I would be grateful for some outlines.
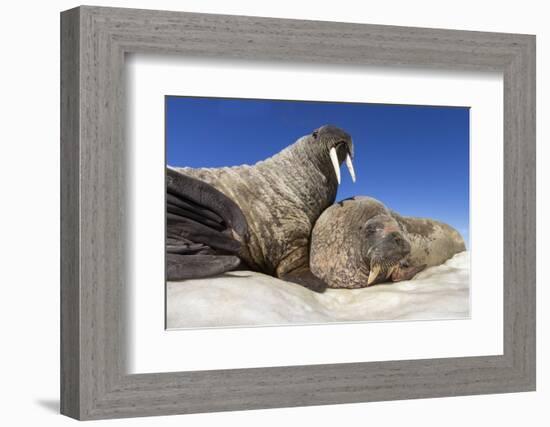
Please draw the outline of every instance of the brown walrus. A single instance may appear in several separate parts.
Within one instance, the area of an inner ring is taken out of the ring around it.
[[[334,202],[340,180],[340,164],[345,161],[353,180],[355,176],[352,163],[353,147],[351,136],[335,126],[325,125],[298,140],[277,154],[252,166],[245,165],[219,168],[192,168],[170,167],[167,174],[167,208],[169,213],[167,227],[167,275],[168,281],[194,277],[203,277],[232,269],[242,260],[249,268],[320,291],[326,286],[309,270],[309,245],[312,228],[322,212]],[[238,208],[242,212],[248,229],[237,231],[230,223],[240,224]]]
[[[464,240],[458,232],[449,225],[435,220],[402,216],[388,208],[377,200],[369,197],[357,196],[335,204],[324,211],[317,221],[312,231],[310,254],[310,267],[313,274],[321,279],[331,288],[359,288],[386,281],[408,280],[424,268],[441,264],[454,255],[465,250]]]

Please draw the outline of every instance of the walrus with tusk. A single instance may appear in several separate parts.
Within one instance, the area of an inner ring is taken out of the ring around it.
[[[236,268],[241,260],[247,268],[300,284],[316,291],[323,291],[327,285],[320,278],[311,273],[309,266],[309,245],[312,228],[322,212],[334,202],[340,180],[340,165],[345,162],[353,181],[356,177],[353,165],[353,143],[350,135],[343,130],[326,124],[271,157],[252,165],[217,168],[199,168],[169,167],[167,173],[167,280],[178,280],[194,277],[204,277]]]
[[[441,264],[454,255],[465,250],[464,240],[458,232],[447,224],[435,220],[402,216],[388,208],[376,199],[362,196],[357,196],[337,203],[325,210],[316,223],[312,231],[310,255],[310,267],[313,274],[321,279],[331,288],[360,288],[383,282],[409,280],[425,268]]]

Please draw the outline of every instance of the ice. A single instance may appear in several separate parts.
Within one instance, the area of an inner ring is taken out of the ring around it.
[[[259,273],[248,271],[238,271],[211,278],[171,282],[167,286],[167,325],[168,329],[183,328],[250,326],[393,320],[415,320],[468,318],[469,314],[469,253],[466,251],[458,254],[442,265],[424,270],[411,280],[397,283],[375,285],[367,288],[350,290],[346,289],[330,289],[320,295],[300,286]]]

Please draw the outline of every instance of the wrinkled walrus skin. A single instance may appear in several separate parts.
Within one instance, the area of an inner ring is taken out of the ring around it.
[[[312,233],[310,255],[310,265],[312,273],[322,279],[330,288],[360,288],[386,281],[408,280],[424,268],[441,264],[454,255],[465,250],[464,240],[458,232],[448,225],[438,221],[424,218],[404,217],[389,209],[378,200],[368,197],[358,196],[335,204],[324,211],[316,223]]]
[[[327,286],[309,271],[309,241],[313,225],[322,212],[334,202],[340,179],[340,165],[345,159],[353,179],[355,178],[351,161],[353,157],[353,146],[351,136],[337,127],[326,125],[303,137],[277,154],[256,164],[217,168],[198,168],[170,167],[176,171],[211,185],[237,204],[245,216],[248,226],[248,236],[239,253],[239,257],[246,263],[248,268],[308,287],[313,290],[322,291]]]

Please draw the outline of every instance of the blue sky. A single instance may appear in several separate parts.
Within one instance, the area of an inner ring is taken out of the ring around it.
[[[166,158],[168,166],[215,167],[254,163],[276,153],[302,136],[325,124],[333,124],[346,130],[353,138],[355,153],[354,163],[358,181],[353,185],[344,165],[337,200],[357,195],[368,195],[376,198],[403,215],[427,217],[443,221],[455,227],[469,242],[469,109],[465,107],[443,107],[379,104],[289,101],[207,98],[166,96]]]

